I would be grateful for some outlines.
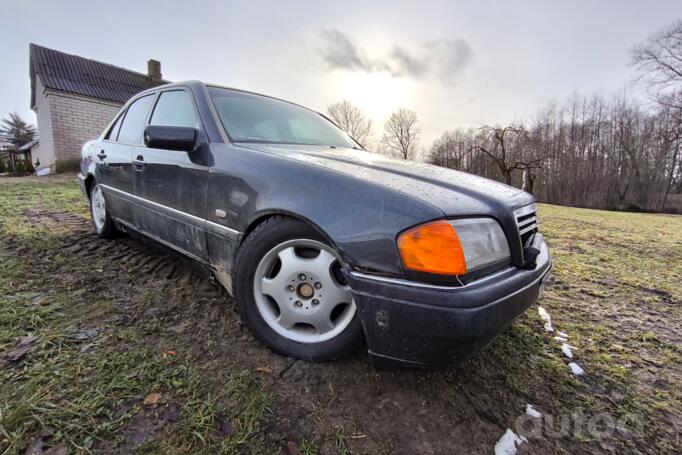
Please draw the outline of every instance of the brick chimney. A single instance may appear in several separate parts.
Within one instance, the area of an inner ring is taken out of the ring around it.
[[[158,83],[162,81],[161,64],[158,60],[150,59],[147,64],[148,73],[148,77],[154,82]]]

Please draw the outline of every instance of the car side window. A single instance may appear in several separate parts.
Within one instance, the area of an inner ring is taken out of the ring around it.
[[[124,114],[120,114],[116,121],[105,136],[105,140],[112,141],[116,141],[117,139],[118,134],[122,121]]]
[[[175,90],[161,93],[154,109],[150,123],[152,125],[187,127],[195,127],[197,123],[197,119],[191,94],[182,90]]]
[[[142,143],[142,139],[148,113],[154,99],[154,95],[147,95],[133,102],[129,107],[121,125],[118,137],[119,142],[138,144]]]

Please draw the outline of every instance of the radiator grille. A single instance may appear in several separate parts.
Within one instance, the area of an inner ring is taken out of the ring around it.
[[[538,230],[538,224],[535,204],[530,204],[514,211],[517,226],[521,242],[522,248],[528,247],[533,236]]]

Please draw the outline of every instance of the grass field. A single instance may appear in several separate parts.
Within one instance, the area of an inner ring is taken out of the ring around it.
[[[127,237],[105,242],[91,234],[86,205],[75,183],[47,181],[0,185],[0,453],[303,453],[490,453],[508,427],[528,437],[517,453],[680,453],[682,419],[682,217],[607,212],[542,205],[540,209],[541,227],[556,262],[553,277],[539,303],[551,316],[555,333],[546,332],[535,305],[478,356],[452,372],[375,372],[363,353],[332,364],[309,364],[276,356],[260,346],[240,323],[228,297],[185,261]],[[555,335],[565,331],[576,363],[586,372],[582,377],[573,376]],[[528,403],[543,414],[539,420],[523,415]]]

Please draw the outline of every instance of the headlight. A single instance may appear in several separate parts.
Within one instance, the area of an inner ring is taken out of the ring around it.
[[[462,219],[450,221],[456,232],[463,247],[465,259],[467,267],[467,271],[472,271],[510,258],[510,252],[508,243],[504,234],[498,222],[490,218],[472,218],[470,219]]]
[[[418,226],[401,233],[398,238],[398,246],[403,264],[407,268],[415,271],[445,275],[461,275],[510,258],[510,253],[508,244],[500,225],[494,220],[490,218],[469,218],[448,221],[444,220],[437,221]]]

